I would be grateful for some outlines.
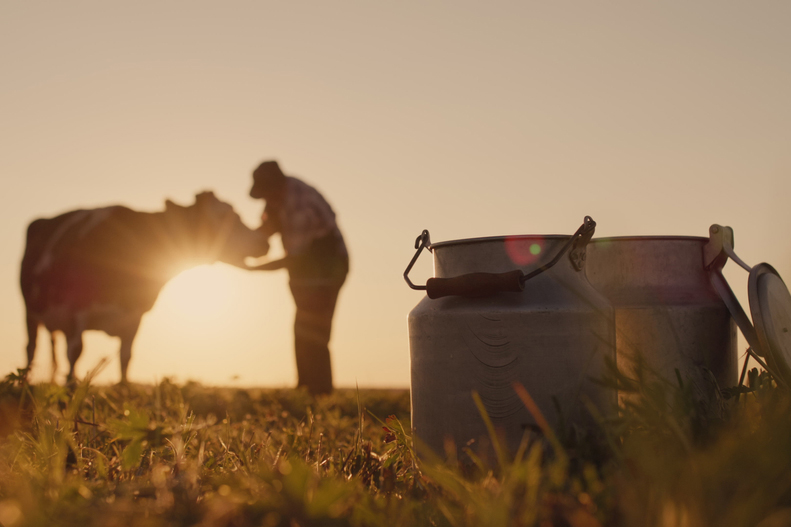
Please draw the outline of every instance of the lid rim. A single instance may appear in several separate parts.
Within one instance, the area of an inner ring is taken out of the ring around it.
[[[656,235],[642,236],[637,235],[633,236],[624,236],[600,237],[591,239],[590,243],[601,242],[635,241],[690,241],[709,242],[709,237],[676,235]]]
[[[432,243],[428,248],[442,247],[453,245],[481,243],[504,240],[507,239],[548,239],[552,240],[557,239],[568,239],[572,235],[550,234],[552,235],[532,234],[523,234],[519,235],[503,235],[483,237],[478,237],[450,240]],[[602,237],[592,238],[588,244],[607,242],[638,241],[694,241],[704,243],[709,241],[709,237],[677,235],[649,235],[647,236],[636,235],[632,236],[622,236]]]
[[[785,289],[787,294],[791,296],[785,283],[775,269],[767,263],[760,263],[753,267],[749,274],[748,287],[748,294],[750,309],[756,334],[769,365],[774,368],[781,377],[780,381],[784,381],[787,385],[791,386],[791,365],[789,361],[791,357],[791,349],[778,349],[779,344],[770,335],[769,329],[774,327],[772,315],[768,307],[764,307],[764,297],[761,293],[759,287],[762,277],[769,275],[775,275]]]

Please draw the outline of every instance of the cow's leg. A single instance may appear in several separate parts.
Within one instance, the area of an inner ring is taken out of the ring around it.
[[[54,331],[50,331],[50,339],[52,359],[51,380],[50,382],[54,383],[56,378],[57,370],[58,364],[57,366],[56,345],[56,337]]]
[[[120,352],[121,374],[121,383],[126,384],[127,382],[127,372],[129,363],[131,359],[131,355],[132,345],[139,327],[140,320],[138,319],[134,324],[127,329],[120,337],[121,341]]]
[[[75,365],[82,352],[83,348],[82,331],[77,330],[66,334],[67,344],[67,354],[70,365],[68,376],[68,380],[74,380],[75,376]]]
[[[27,368],[29,369],[32,367],[34,358],[37,340],[39,321],[28,312],[26,315],[26,321],[28,337],[28,341],[26,349],[27,355]]]

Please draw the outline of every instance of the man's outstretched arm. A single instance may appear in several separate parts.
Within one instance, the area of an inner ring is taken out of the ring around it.
[[[290,262],[292,258],[288,256],[278,260],[274,260],[260,265],[254,266],[245,266],[244,269],[249,270],[258,270],[269,271],[278,270],[287,267]]]

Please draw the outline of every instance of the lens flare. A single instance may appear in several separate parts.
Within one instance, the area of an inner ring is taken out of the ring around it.
[[[522,266],[531,264],[537,261],[539,256],[543,250],[544,240],[539,238],[533,237],[526,239],[521,237],[513,236],[505,238],[505,248],[508,255],[512,262],[517,265]]]

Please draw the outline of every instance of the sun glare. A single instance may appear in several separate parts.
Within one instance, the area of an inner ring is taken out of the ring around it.
[[[202,265],[197,267],[183,271],[166,285],[160,297],[160,309],[167,311],[173,317],[192,322],[201,321],[209,322],[225,313],[233,306],[234,290],[232,276],[219,266],[209,265]]]

